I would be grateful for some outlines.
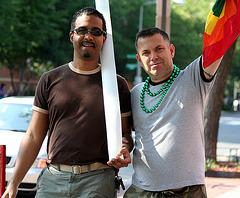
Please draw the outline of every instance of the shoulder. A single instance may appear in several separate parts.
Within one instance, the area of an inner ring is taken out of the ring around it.
[[[134,92],[138,91],[143,88],[144,82],[143,82],[141,83],[140,83],[134,86],[132,90],[131,91],[131,92],[135,93]]]
[[[57,78],[55,77],[60,76],[65,73],[66,73],[67,70],[69,70],[69,68],[68,64],[64,64],[64,65],[59,66],[44,73],[42,75],[40,79],[46,79]]]
[[[195,71],[199,72],[199,69],[202,64],[202,56],[201,56],[197,58],[193,61],[187,66],[185,68],[183,71],[190,70],[197,70]]]
[[[128,87],[128,83],[126,79],[122,76],[118,74],[117,75],[117,82],[120,89],[123,87]]]
[[[122,82],[126,82],[126,79],[122,76],[118,74],[117,75],[117,81]]]
[[[45,75],[51,75],[52,74],[61,72],[65,70],[68,70],[69,68],[68,64],[63,64],[65,65],[61,65],[56,67],[55,68],[48,71],[43,74]]]

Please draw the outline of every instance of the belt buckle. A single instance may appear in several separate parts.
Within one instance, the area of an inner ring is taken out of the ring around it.
[[[78,165],[73,165],[72,168],[72,173],[77,174],[81,174],[82,172],[82,167]]]

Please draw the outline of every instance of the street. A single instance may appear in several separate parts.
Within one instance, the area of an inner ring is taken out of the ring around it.
[[[240,128],[239,130],[240,122],[240,112],[223,112],[221,115],[219,123],[219,129],[218,142],[224,142],[234,144],[240,144]]]
[[[217,155],[226,155],[240,155],[240,112],[222,112],[219,123],[218,143],[217,146]]]

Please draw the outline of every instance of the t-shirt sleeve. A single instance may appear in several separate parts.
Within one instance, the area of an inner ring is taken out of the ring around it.
[[[48,114],[48,111],[47,96],[48,95],[46,75],[44,74],[43,74],[38,83],[36,89],[35,93],[35,97],[33,105],[33,109],[36,111],[42,112],[43,113]]]
[[[118,75],[117,77],[118,81],[118,85],[119,95],[120,105],[121,115],[124,117],[126,117],[131,115],[131,104],[130,91],[126,80],[122,77]]]
[[[190,64],[189,65],[189,66],[185,68],[185,74],[184,78],[188,78],[189,75],[189,79],[188,83],[193,83],[193,84],[196,88],[197,91],[198,89],[201,93],[201,94],[206,96],[210,91],[213,85],[215,80],[214,80],[215,78],[209,81],[202,77],[201,72],[202,61],[201,60],[202,57],[200,56]]]

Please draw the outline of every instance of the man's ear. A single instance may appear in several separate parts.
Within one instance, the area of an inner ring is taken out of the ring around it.
[[[73,44],[73,35],[74,35],[71,31],[69,34],[70,38],[70,40]]]
[[[141,67],[143,67],[142,64],[141,58],[139,54],[136,54],[136,58],[138,61]]]
[[[103,36],[103,45],[104,45],[107,38],[107,34]]]
[[[175,54],[175,46],[172,44],[170,44],[169,49],[170,49],[171,57],[174,58]]]

